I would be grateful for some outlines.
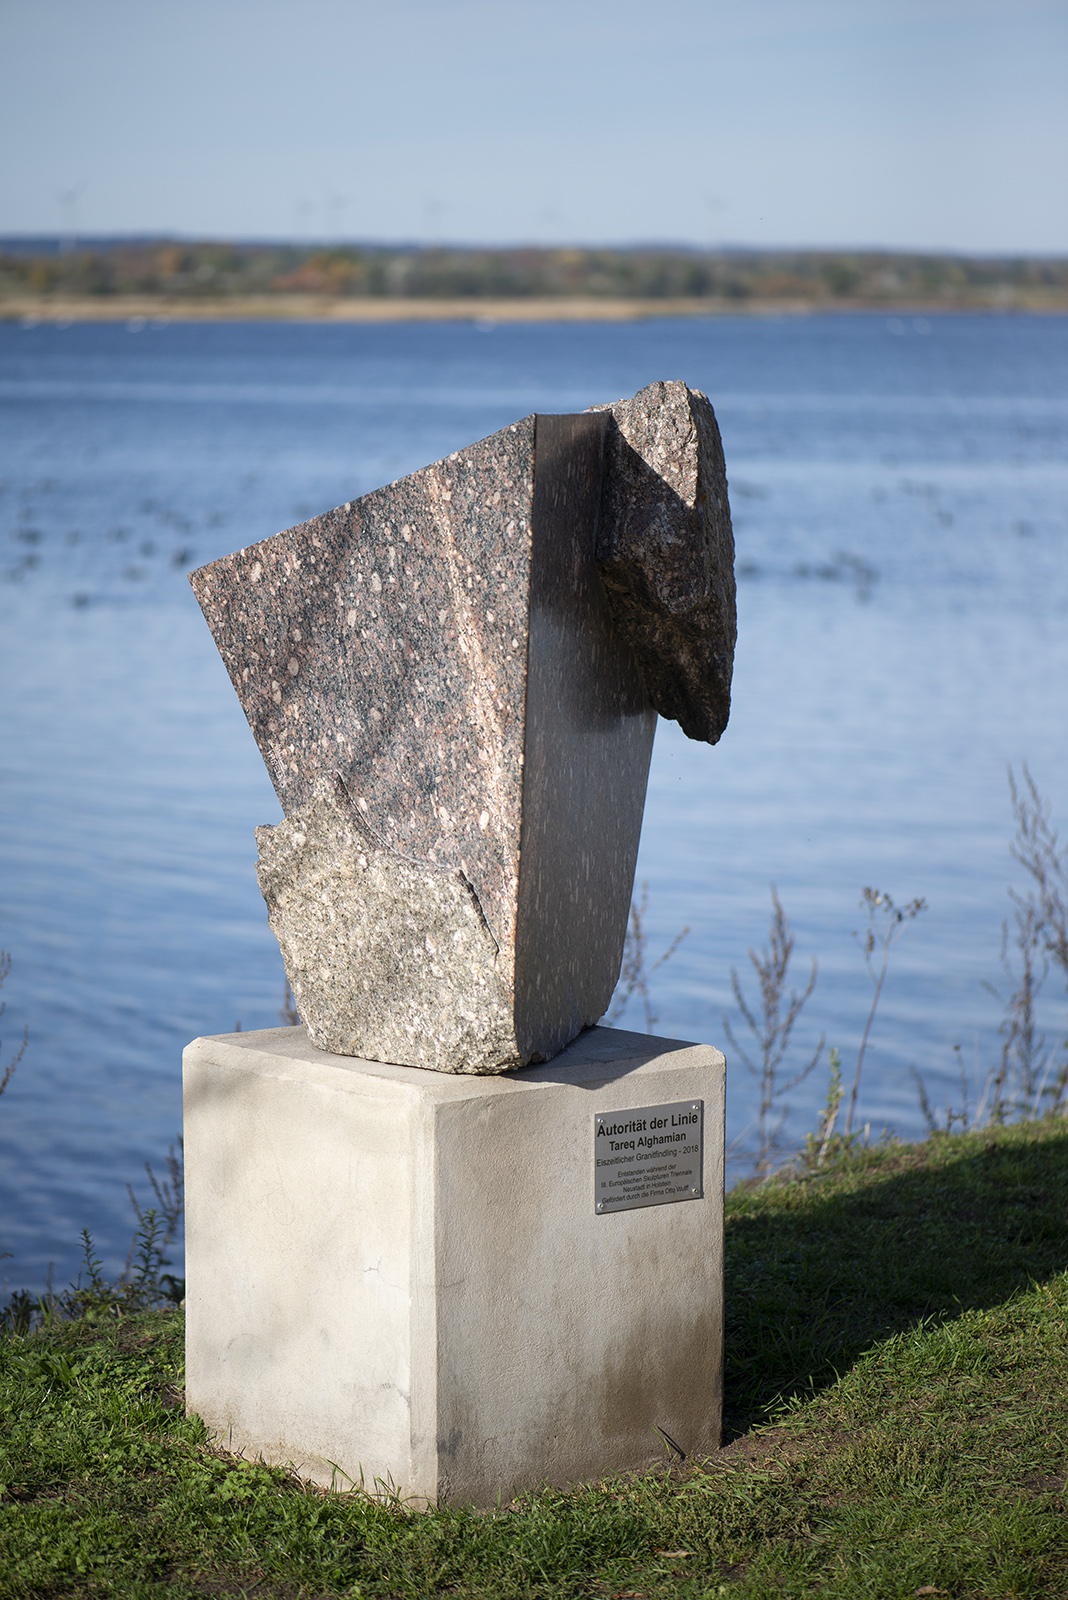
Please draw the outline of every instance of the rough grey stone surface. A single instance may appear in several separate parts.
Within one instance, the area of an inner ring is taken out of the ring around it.
[[[277,827],[257,827],[258,877],[300,1014],[316,1047],[331,1053],[476,1074],[490,1074],[520,1065],[509,988],[498,973],[499,952],[472,887],[462,872],[407,859],[376,844],[347,797],[323,792]]]
[[[652,705],[664,717],[678,721],[689,738],[716,743],[728,723],[736,627],[734,549],[722,445],[713,409],[706,396],[680,382],[657,382],[646,387],[633,398],[595,409],[609,412],[616,426],[608,434],[597,558],[615,624],[637,653]]]

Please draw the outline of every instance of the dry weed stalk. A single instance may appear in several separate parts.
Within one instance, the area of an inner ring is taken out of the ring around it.
[[[659,1019],[653,1011],[649,986],[650,977],[673,956],[682,941],[690,931],[689,925],[685,926],[659,958],[650,967],[646,968],[646,954],[648,937],[645,931],[645,917],[648,901],[648,883],[643,881],[640,903],[632,900],[619,981],[610,1007],[604,1019],[608,1025],[614,1025],[635,993],[640,996],[644,1011],[647,1033],[652,1033]]]
[[[850,1098],[845,1134],[847,1140],[851,1135],[864,1057],[887,974],[890,949],[903,932],[906,925],[926,909],[924,898],[916,898],[902,907],[896,906],[890,895],[866,886],[862,892],[861,906],[868,911],[869,927],[862,942],[865,962],[874,985],[874,995],[861,1040]],[[881,954],[877,968],[873,959],[877,951]]]
[[[142,1209],[131,1184],[127,1183],[127,1191],[140,1228],[143,1228],[150,1213],[158,1217],[162,1226],[160,1248],[166,1248],[176,1236],[184,1218],[184,1140],[180,1138],[169,1146],[166,1164],[167,1176],[158,1179],[149,1161],[144,1162],[145,1170],[157,1202],[155,1207]],[[135,1237],[131,1245],[127,1265],[128,1270],[139,1240]]]
[[[1068,990],[1068,849],[1061,850],[1057,831],[1050,824],[1050,805],[1043,799],[1025,762],[1019,784],[1010,766],[1008,777],[1015,830],[1010,853],[1031,879],[1025,893],[1009,889],[1014,914],[1002,925],[1002,968],[1013,987],[1007,996],[990,985],[986,986],[1003,1004],[1001,1060],[991,1082],[989,1119],[1003,1122],[1008,1115],[1035,1116],[1043,1108],[1056,1115],[1068,1107],[1068,1041],[1062,1044],[1062,1058],[1058,1066],[1055,1050],[1047,1050],[1045,1037],[1038,1029],[1038,998],[1052,967],[1058,969]]]
[[[787,991],[788,972],[795,941],[774,884],[771,888],[773,909],[769,925],[768,944],[760,953],[750,948],[748,955],[758,980],[759,1006],[750,1006],[743,993],[736,968],[731,967],[731,984],[735,1002],[757,1046],[752,1056],[738,1041],[725,1014],[722,1023],[729,1044],[759,1086],[757,1178],[766,1177],[790,1108],[785,1107],[775,1116],[776,1102],[801,1084],[815,1068],[823,1051],[825,1038],[822,1034],[812,1058],[785,1082],[778,1080],[795,1025],[816,984],[818,967],[815,958],[804,992]]]
[[[0,1096],[4,1092],[22,1059],[28,1044],[28,1028],[25,1028],[22,1042],[2,1072],[0,1079]],[[6,951],[0,950],[0,987],[1,989],[11,969],[11,957]],[[5,1014],[6,1002],[0,1002],[0,1018]]]
[[[287,976],[285,980],[283,1004],[278,1013],[281,1022],[287,1026],[300,1026],[301,1019],[296,1008],[295,999]]]
[[[1051,971],[1058,968],[1068,988],[1068,849],[1060,848],[1057,831],[1050,825],[1050,809],[1024,762],[1020,782],[1010,766],[1008,776],[1014,833],[1009,852],[1031,880],[1024,892],[1009,887],[1013,916],[1002,924],[1001,965],[1010,986],[1007,993],[988,983],[983,986],[1002,1004],[1000,1059],[988,1076],[974,1113],[969,1108],[967,1075],[959,1045],[954,1046],[959,1064],[962,1098],[959,1109],[947,1104],[939,1115],[932,1107],[925,1085],[913,1066],[922,1114],[931,1133],[951,1133],[956,1125],[963,1130],[1020,1119],[1068,1113],[1068,1039],[1052,1050],[1040,1029],[1039,998]]]

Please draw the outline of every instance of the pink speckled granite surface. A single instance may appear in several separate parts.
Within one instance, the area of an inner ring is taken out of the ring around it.
[[[391,850],[461,868],[474,884],[498,944],[510,950],[514,943],[522,778],[535,419],[529,418],[439,463],[196,571],[191,579],[287,816],[311,798],[323,778],[339,773],[374,834]]]
[[[609,411],[528,418],[413,475],[199,570],[191,579],[287,815],[280,829],[260,829],[260,882],[306,1024],[321,1049],[449,1071],[494,1071],[552,1057],[606,1010],[620,969],[658,703],[718,736],[728,709],[734,609],[726,486],[711,407],[680,384],[659,384]],[[442,953],[442,939],[471,945],[471,971]],[[480,945],[479,918],[493,939]]]

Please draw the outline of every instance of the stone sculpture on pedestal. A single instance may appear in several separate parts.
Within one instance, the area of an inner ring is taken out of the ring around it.
[[[689,737],[716,742],[727,723],[735,631],[733,546],[722,450],[711,404],[678,382],[652,384],[633,399],[578,415],[530,417],[419,472],[194,572],[191,579],[280,798],[286,820],[258,830],[260,883],[302,1019],[314,1044],[333,1053],[458,1073],[491,1074],[551,1058],[604,1013],[619,973],[657,711],[678,720]]]
[[[331,1485],[381,1483],[421,1504],[449,1499],[496,1506],[518,1491],[642,1468],[666,1438],[690,1455],[719,1445],[722,1389],[723,1056],[711,1047],[593,1027],[607,1007],[620,968],[656,715],[677,718],[689,736],[715,742],[727,722],[735,627],[732,538],[719,433],[708,400],[679,383],[655,383],[630,400],[579,415],[530,417],[409,477],[202,569],[191,578],[267,764],[286,820],[258,830],[260,882],[305,1025],[194,1040],[183,1058],[187,1203],[186,1399],[218,1443]]]

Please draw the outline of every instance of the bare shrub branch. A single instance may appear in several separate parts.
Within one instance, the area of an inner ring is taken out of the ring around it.
[[[643,1007],[647,1033],[652,1033],[659,1019],[652,1009],[649,981],[653,974],[671,958],[690,931],[689,925],[685,926],[659,958],[650,967],[646,967],[648,937],[645,931],[645,919],[648,903],[648,883],[643,881],[640,903],[632,900],[619,980],[613,1000],[604,1020],[609,1025],[614,1025],[634,995],[639,995]]]
[[[158,1217],[163,1230],[159,1241],[161,1248],[166,1248],[174,1239],[182,1223],[184,1215],[184,1140],[180,1138],[169,1146],[166,1164],[166,1176],[158,1178],[148,1160],[143,1164],[156,1200],[156,1207],[142,1209],[131,1184],[127,1183],[127,1190],[139,1227],[143,1227],[150,1210]],[[131,1247],[130,1260],[137,1243],[136,1237]]]
[[[851,1135],[864,1058],[887,973],[890,948],[900,936],[907,924],[926,909],[925,899],[916,898],[902,907],[896,906],[890,895],[866,886],[862,892],[861,906],[868,911],[869,926],[862,943],[865,962],[874,985],[874,995],[861,1040],[851,1093],[845,1133],[847,1138]]]
[[[0,1096],[4,1092],[22,1059],[28,1044],[28,1028],[25,1027],[22,1042],[9,1061],[0,1071]],[[11,969],[11,957],[6,951],[0,950],[0,987],[1,989]],[[0,1002],[0,1018],[5,1014],[6,1002]],[[2,1041],[0,1041],[0,1049],[2,1049]]]
[[[812,1058],[784,1082],[779,1082],[779,1073],[787,1053],[795,1025],[817,982],[817,964],[814,958],[808,982],[803,992],[787,989],[789,967],[794,948],[794,938],[774,885],[771,886],[772,908],[767,946],[759,953],[750,948],[748,955],[757,978],[759,1002],[753,1006],[746,1000],[736,968],[731,968],[731,985],[736,1005],[755,1043],[752,1052],[739,1042],[726,1015],[723,1019],[724,1032],[734,1052],[759,1086],[757,1177],[767,1176],[789,1108],[776,1109],[776,1103],[803,1082],[816,1067],[826,1042],[822,1034]]]

